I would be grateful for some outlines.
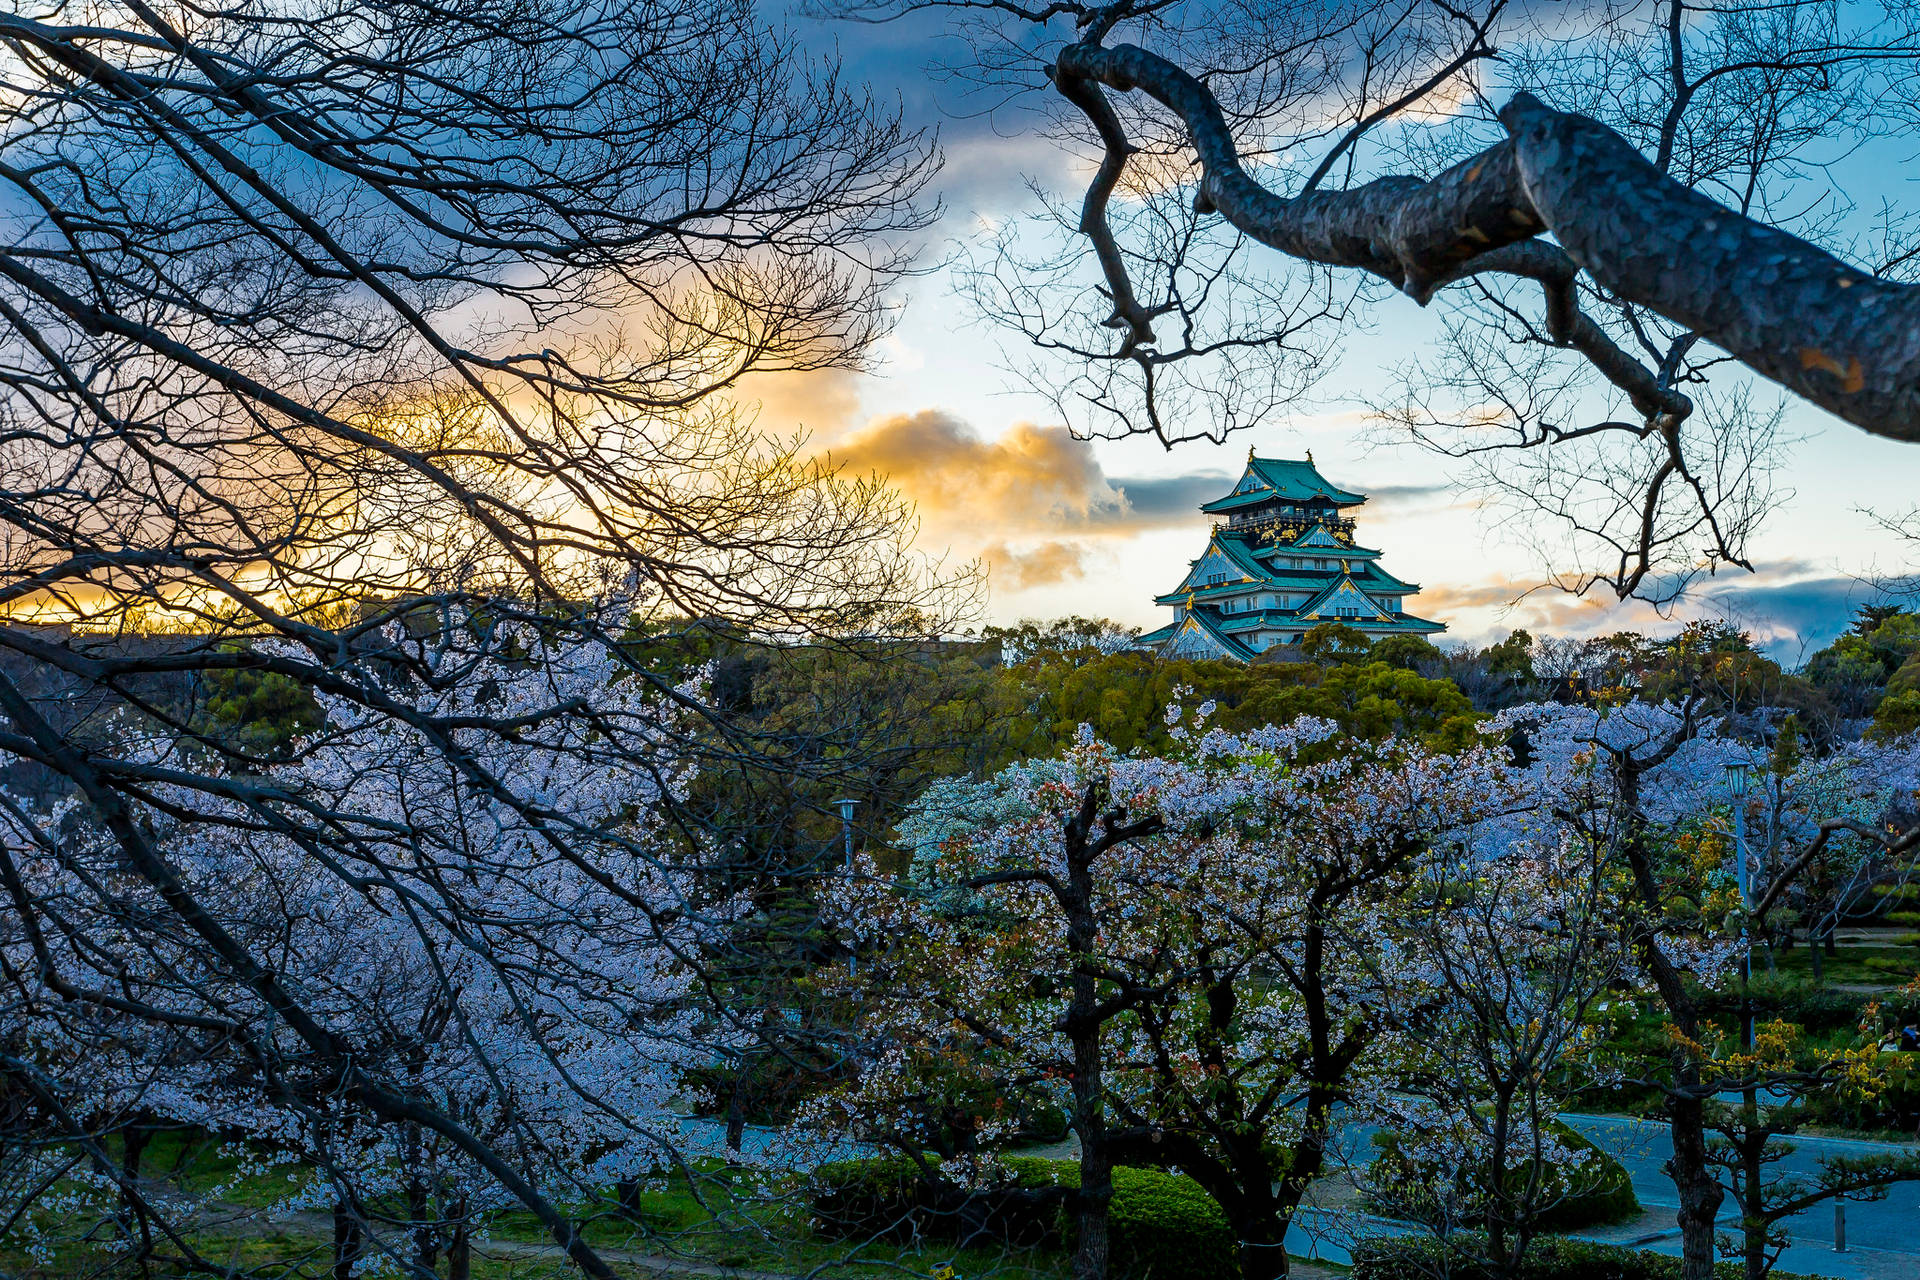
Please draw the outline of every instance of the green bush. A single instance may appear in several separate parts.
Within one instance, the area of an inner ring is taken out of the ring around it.
[[[1813,1034],[1857,1027],[1868,1002],[1876,1005],[1883,1020],[1899,1025],[1920,1020],[1920,997],[1904,992],[1879,993],[1872,996],[1811,985],[1805,979],[1793,975],[1756,973],[1749,988],[1756,1018],[1762,1022],[1776,1020],[1790,1022]],[[1694,989],[1704,1013],[1731,1020],[1739,1017],[1740,991],[1732,986],[1722,990]]]
[[[913,1161],[900,1156],[830,1163],[815,1170],[809,1191],[816,1230],[833,1237],[903,1236],[914,1233],[964,1242],[983,1234],[1020,1244],[1073,1248],[1075,1231],[1072,1197],[1080,1185],[1077,1163],[1019,1156],[1003,1161],[1004,1180],[971,1192],[925,1179]],[[1110,1212],[1112,1275],[1118,1280],[1166,1280],[1188,1276],[1199,1280],[1234,1280],[1239,1274],[1235,1236],[1218,1206],[1192,1179],[1154,1169],[1116,1168]]]
[[[1864,1096],[1836,1091],[1821,1091],[1806,1098],[1802,1103],[1808,1123],[1865,1132],[1893,1131],[1909,1136],[1920,1123],[1920,1060],[1920,1055],[1891,1052],[1880,1054],[1878,1066],[1886,1072],[1885,1086]]]
[[[1533,1241],[1515,1280],[1679,1280],[1680,1259],[1618,1246],[1551,1236]],[[1352,1280],[1408,1280],[1412,1277],[1446,1275],[1452,1280],[1491,1280],[1492,1271],[1475,1263],[1486,1242],[1475,1237],[1457,1236],[1445,1242],[1425,1237],[1383,1237],[1361,1241],[1353,1250]],[[1716,1273],[1731,1280],[1745,1273],[1736,1263],[1721,1263]],[[1775,1271],[1772,1280],[1806,1280],[1810,1278]]]
[[[900,1156],[837,1161],[816,1167],[809,1181],[810,1205],[817,1230],[830,1237],[873,1237],[896,1238],[910,1235],[922,1227],[929,1199],[921,1169],[913,1160]]]
[[[1197,1280],[1233,1280],[1240,1275],[1235,1235],[1215,1201],[1191,1178],[1152,1168],[1120,1167],[1113,1170],[1114,1195],[1110,1205],[1110,1244],[1113,1276],[1127,1280],[1167,1280],[1172,1277],[1193,1277]],[[1078,1190],[1080,1170],[1075,1162],[1023,1157],[1006,1161],[1022,1187],[1057,1186]],[[1059,1235],[1063,1248],[1072,1248],[1075,1236],[1071,1206],[1063,1206]]]
[[[1568,1232],[1624,1221],[1641,1212],[1627,1172],[1619,1162],[1569,1126],[1556,1122],[1549,1127],[1554,1137],[1573,1152],[1592,1153],[1573,1181],[1556,1168],[1550,1168],[1540,1194],[1544,1205],[1535,1223],[1537,1231]],[[1373,1139],[1380,1150],[1369,1169],[1369,1181],[1377,1187],[1409,1186],[1419,1189],[1432,1187],[1455,1172],[1428,1167],[1404,1157],[1393,1134],[1381,1133]],[[1439,1212],[1424,1211],[1431,1196],[1418,1191],[1382,1208],[1413,1220],[1439,1226]],[[1462,1177],[1452,1187],[1457,1205],[1471,1206],[1478,1188],[1486,1183],[1484,1172],[1471,1186]],[[1525,1162],[1507,1170],[1509,1185],[1517,1192],[1529,1175]]]

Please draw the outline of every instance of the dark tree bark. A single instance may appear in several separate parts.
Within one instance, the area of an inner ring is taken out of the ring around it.
[[[471,1280],[471,1242],[468,1204],[463,1197],[454,1202],[450,1210],[452,1229],[448,1251],[448,1280]]]
[[[1073,1262],[1074,1280],[1107,1280],[1110,1260],[1109,1231],[1113,1160],[1107,1136],[1106,1101],[1103,1095],[1103,1025],[1096,958],[1099,930],[1092,865],[1104,846],[1095,841],[1092,831],[1100,793],[1090,788],[1078,813],[1065,832],[1066,877],[1057,895],[1067,926],[1067,946],[1072,960],[1070,998],[1062,1020],[1072,1053],[1073,1128],[1080,1141],[1080,1184],[1075,1200],[1078,1237]]]
[[[336,1200],[333,1210],[333,1253],[332,1280],[352,1280],[364,1247],[364,1232],[360,1217],[353,1206],[344,1199]]]
[[[1624,828],[1620,843],[1642,915],[1633,932],[1633,943],[1675,1027],[1690,1044],[1702,1044],[1702,1014],[1680,971],[1668,958],[1659,933],[1667,907],[1661,892],[1646,823],[1640,812],[1640,784],[1643,774],[1671,755],[1695,731],[1690,715],[1684,725],[1667,741],[1646,752],[1610,751],[1609,758],[1618,793],[1618,818]],[[1666,1167],[1680,1202],[1676,1220],[1682,1234],[1682,1280],[1712,1280],[1715,1262],[1714,1223],[1725,1196],[1710,1163],[1706,1106],[1720,1082],[1703,1080],[1700,1065],[1689,1048],[1675,1048],[1675,1078],[1666,1089],[1668,1121],[1674,1153]]]
[[[1548,322],[1556,337],[1579,349],[1651,419],[1686,415],[1691,406],[1623,352],[1573,305],[1572,276],[1582,269],[1614,294],[1684,325],[1783,386],[1871,433],[1920,442],[1920,288],[1879,279],[1800,239],[1727,209],[1666,176],[1611,130],[1584,116],[1553,110],[1531,94],[1517,94],[1499,114],[1510,140],[1461,162],[1432,180],[1384,177],[1348,191],[1320,192],[1290,199],[1265,188],[1246,173],[1220,105],[1206,86],[1178,66],[1136,45],[1080,42],[1060,51],[1053,72],[1062,92],[1106,125],[1099,102],[1083,85],[1147,93],[1181,118],[1203,170],[1199,200],[1258,242],[1305,261],[1366,270],[1423,303],[1445,284],[1486,271],[1537,279],[1548,292]],[[1141,342],[1151,334],[1151,316],[1125,313],[1132,289],[1114,274],[1119,258],[1102,251],[1120,322]],[[1094,222],[1095,241],[1108,233]]]

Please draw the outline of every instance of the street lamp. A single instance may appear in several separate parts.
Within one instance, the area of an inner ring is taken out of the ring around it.
[[[1732,802],[1734,830],[1736,874],[1743,907],[1750,907],[1747,863],[1745,856],[1745,800],[1751,784],[1751,767],[1746,761],[1725,763],[1724,771],[1727,790]]]
[[[844,848],[844,866],[850,871],[853,857],[853,834],[852,821],[855,808],[858,803],[856,799],[843,797],[832,802],[838,809],[841,817]]]
[[[1751,765],[1745,760],[1724,764],[1724,774],[1733,813],[1734,839],[1734,854],[1737,884],[1743,908],[1742,931],[1743,971],[1745,1012],[1743,1016],[1745,1046],[1750,1052],[1754,1046],[1754,1029],[1750,1003],[1751,967],[1751,941],[1746,914],[1751,908],[1745,834],[1745,803],[1752,779]]]
[[[831,802],[838,808],[841,818],[844,847],[844,869],[850,873],[852,869],[853,855],[853,835],[852,820],[857,800],[849,797],[842,797]],[[850,976],[857,972],[857,955],[850,944],[848,956],[848,972]]]

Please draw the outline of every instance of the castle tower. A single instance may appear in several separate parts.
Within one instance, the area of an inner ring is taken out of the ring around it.
[[[1183,583],[1154,602],[1173,608],[1173,622],[1141,638],[1168,657],[1248,659],[1270,647],[1295,643],[1317,624],[1339,623],[1375,639],[1393,634],[1431,635],[1445,630],[1445,625],[1406,613],[1406,603],[1420,588],[1391,576],[1379,566],[1380,552],[1355,545],[1355,521],[1344,513],[1366,501],[1364,496],[1333,486],[1314,467],[1310,452],[1304,460],[1258,458],[1249,453],[1245,473],[1230,493],[1199,508],[1217,519],[1205,553],[1193,562]]]

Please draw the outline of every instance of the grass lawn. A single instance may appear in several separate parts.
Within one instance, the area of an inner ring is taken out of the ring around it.
[[[1053,1250],[960,1249],[942,1242],[853,1241],[816,1238],[803,1203],[779,1189],[714,1169],[696,1185],[680,1176],[640,1195],[633,1218],[611,1211],[610,1206],[578,1206],[587,1239],[621,1270],[642,1274],[631,1262],[640,1257],[675,1258],[712,1265],[828,1277],[874,1276],[931,1277],[948,1267],[957,1280],[1063,1280],[1069,1260]],[[308,1215],[242,1227],[226,1220],[218,1227],[183,1233],[196,1252],[234,1274],[271,1280],[320,1279],[331,1272],[331,1237],[324,1217]],[[29,1254],[24,1233],[0,1243],[0,1275],[13,1280],[118,1280],[143,1274],[129,1262],[120,1231],[99,1214],[70,1213],[64,1220],[41,1223],[57,1239],[47,1256]],[[579,1274],[553,1248],[546,1230],[528,1212],[505,1211],[489,1215],[473,1250],[473,1280],[523,1280]],[[239,1179],[240,1162],[180,1151],[181,1181],[205,1188],[237,1186],[251,1191],[250,1205],[264,1203],[269,1181],[286,1173]],[[398,1275],[392,1264],[370,1256],[357,1275]],[[182,1274],[175,1266],[156,1261],[148,1275],[158,1278]],[[79,1238],[88,1222],[102,1222],[91,1243]],[[389,1229],[389,1243],[404,1249],[403,1234]],[[155,1250],[164,1257],[178,1252],[162,1239]],[[155,1159],[148,1167],[158,1174],[169,1167]]]
[[[1836,955],[1821,957],[1825,983],[1898,987],[1920,974],[1920,948],[1909,946],[1841,946]],[[1774,963],[1778,971],[1812,979],[1812,950],[1804,944],[1789,950],[1775,950]],[[1756,953],[1755,962],[1756,972],[1764,971],[1765,959]]]

